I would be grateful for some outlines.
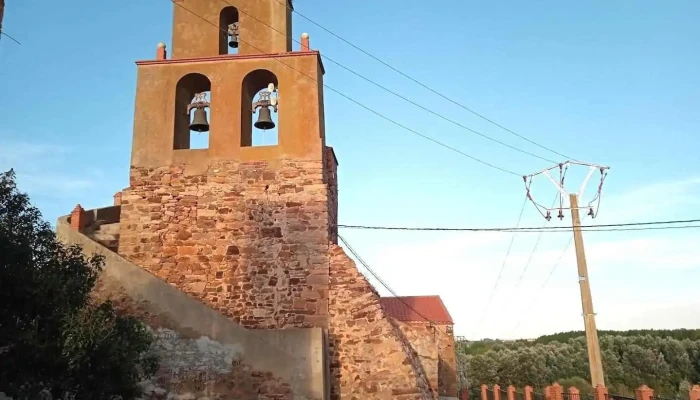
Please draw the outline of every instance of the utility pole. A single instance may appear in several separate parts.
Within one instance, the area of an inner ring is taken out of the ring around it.
[[[577,194],[573,193],[569,196],[575,247],[579,279],[581,299],[586,337],[589,363],[591,374],[591,383],[594,388],[599,384],[604,385],[604,377],[599,343],[588,273],[582,233],[580,227],[580,219]]]
[[[547,220],[551,219],[551,210],[535,202],[532,197],[530,190],[533,177],[543,174],[556,185],[560,195],[560,200],[558,218],[563,220],[564,198],[569,197],[569,208],[571,213],[579,281],[589,364],[590,368],[592,386],[604,385],[604,376],[598,336],[589,279],[581,225],[579,198],[584,191],[594,171],[599,170],[601,175],[596,195],[588,204],[588,216],[596,218],[599,207],[603,183],[607,174],[608,167],[578,162],[568,161],[527,176],[523,177],[527,192],[527,196]],[[564,187],[564,179],[569,166],[580,165],[589,166],[589,171],[578,193],[567,193]],[[559,177],[558,181],[553,178],[549,171],[559,168]],[[595,213],[592,204],[597,201]]]

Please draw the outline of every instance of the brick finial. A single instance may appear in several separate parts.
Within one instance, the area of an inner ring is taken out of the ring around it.
[[[551,387],[551,391],[550,393],[552,400],[563,400],[563,387],[559,384],[555,382]]]
[[[547,386],[544,388],[544,392],[545,400],[553,400],[552,395],[552,386],[550,385],[551,386]]]
[[[650,388],[646,385],[642,385],[636,389],[635,390],[635,396],[637,400],[652,400],[654,397],[654,390]]]
[[[594,389],[594,395],[593,400],[607,400],[608,398],[608,390],[604,385],[600,384],[598,384]]]
[[[161,42],[159,42],[157,47],[156,60],[163,60],[167,59],[167,52],[165,43]]]
[[[572,386],[568,388],[569,399],[572,400],[580,400],[580,392],[578,388]]]
[[[301,38],[301,51],[310,51],[310,46],[309,37],[308,33],[302,33]]]
[[[690,391],[689,392],[689,400],[700,400],[700,385],[693,385]]]
[[[77,204],[71,213],[70,219],[72,229],[79,230],[83,228],[84,224],[84,219],[85,211],[80,204]]]
[[[488,393],[488,387],[486,384],[482,384],[480,388],[481,390],[481,400],[489,400]]]
[[[507,388],[507,395],[508,399],[506,400],[515,400],[515,394],[516,390],[514,386],[513,385],[509,385]]]
[[[118,192],[116,192],[113,197],[114,199],[114,206],[119,206],[121,205],[122,197],[122,192],[120,191]]]
[[[533,389],[531,386],[527,385],[524,389],[524,400],[533,400]]]

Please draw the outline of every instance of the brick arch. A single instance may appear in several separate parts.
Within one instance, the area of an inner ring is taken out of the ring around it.
[[[241,146],[252,146],[252,124],[254,116],[252,112],[252,104],[255,99],[256,94],[261,90],[267,87],[270,83],[274,83],[277,88],[279,84],[277,76],[271,71],[264,69],[257,69],[248,73],[244,78],[242,82],[241,99]],[[280,131],[278,126],[278,133]]]
[[[233,6],[227,6],[222,8],[219,15],[219,28],[220,32],[219,37],[219,54],[221,55],[228,54],[228,41],[229,43],[228,28],[229,24],[238,23],[240,22],[239,17],[239,12],[237,8]]]
[[[201,92],[211,92],[211,81],[209,77],[200,73],[188,73],[180,78],[176,85],[174,107],[175,105],[174,120],[174,132],[173,149],[188,149],[190,144],[190,115],[187,111],[187,106],[192,100],[195,94]],[[209,120],[211,120],[211,115],[209,112]],[[213,101],[210,97],[209,102]]]

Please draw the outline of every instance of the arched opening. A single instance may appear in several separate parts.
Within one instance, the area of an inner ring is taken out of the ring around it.
[[[206,76],[196,73],[191,73],[182,77],[176,85],[175,106],[174,140],[173,149],[203,149],[208,148],[209,140],[209,123],[211,115],[209,105],[211,101],[211,82]]]
[[[278,94],[278,79],[273,73],[267,70],[256,70],[249,73],[243,80],[242,88],[241,133],[241,147],[256,146],[273,146],[278,144],[279,136],[279,116],[274,104]],[[265,99],[271,99],[272,101],[269,105],[261,107],[257,107],[253,103],[264,103]],[[269,94],[268,85],[273,84],[275,88],[275,93]],[[272,124],[260,124],[263,120],[267,120],[268,116]],[[269,129],[260,129],[261,126]],[[270,113],[264,110],[266,108]],[[258,121],[258,127],[255,126]]]
[[[219,26],[220,30],[219,41],[219,55],[232,54],[238,54],[239,14],[237,9],[232,6],[227,6],[220,11]]]

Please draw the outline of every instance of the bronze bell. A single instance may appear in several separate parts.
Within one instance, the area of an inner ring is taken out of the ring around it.
[[[238,48],[239,43],[238,36],[238,35],[233,34],[235,35],[230,35],[229,41],[228,43],[229,47],[234,48]]]
[[[258,120],[254,123],[255,128],[263,130],[267,130],[275,128],[275,124],[271,118],[271,112],[268,106],[260,107],[259,112]]]
[[[190,130],[197,132],[209,132],[209,124],[207,119],[207,115],[205,109],[201,108],[196,108],[194,112],[194,117],[190,125]]]

